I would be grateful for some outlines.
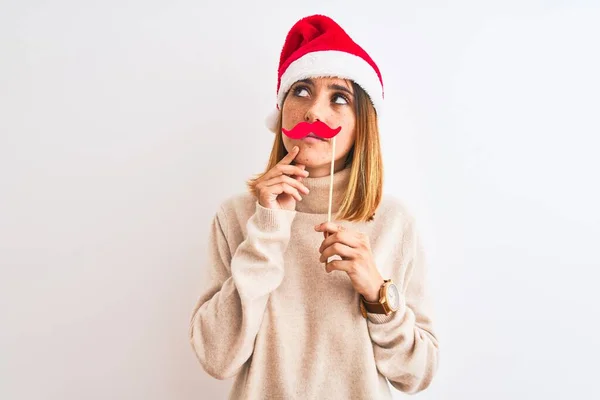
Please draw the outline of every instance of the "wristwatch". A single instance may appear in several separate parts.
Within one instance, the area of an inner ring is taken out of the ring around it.
[[[390,279],[386,279],[382,285],[379,292],[379,300],[376,302],[367,302],[363,295],[360,295],[360,304],[361,312],[364,318],[367,318],[367,312],[371,313],[388,315],[398,310],[400,302],[400,296],[399,291],[395,283]]]

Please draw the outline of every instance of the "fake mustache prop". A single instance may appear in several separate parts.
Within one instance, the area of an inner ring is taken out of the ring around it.
[[[310,123],[303,121],[299,123],[294,127],[290,130],[282,129],[283,133],[292,139],[301,139],[312,133],[317,136],[323,139],[331,139],[341,131],[341,126],[337,128],[333,129],[323,122],[318,120],[313,123]]]

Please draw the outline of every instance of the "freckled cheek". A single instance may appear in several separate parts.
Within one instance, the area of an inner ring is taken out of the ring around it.
[[[283,110],[283,125],[292,127],[299,123],[299,122],[304,120],[304,116],[306,113],[301,107],[291,104],[285,104]]]

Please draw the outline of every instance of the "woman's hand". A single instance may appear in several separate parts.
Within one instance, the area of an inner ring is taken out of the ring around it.
[[[321,253],[320,261],[326,263],[326,273],[338,270],[346,272],[351,280],[352,284],[356,291],[364,296],[367,301],[371,302],[375,302],[379,300],[379,291],[384,282],[384,280],[375,265],[368,236],[360,232],[349,230],[332,222],[325,222],[315,226],[315,230],[324,233],[325,238],[318,251]],[[327,263],[328,258],[335,255],[341,256],[342,260],[335,260]]]
[[[266,208],[276,209],[295,210],[296,206],[296,201],[301,201],[300,191],[306,194],[310,192],[305,185],[301,183],[303,177],[307,177],[309,172],[305,170],[305,165],[292,165],[290,164],[299,152],[299,147],[295,146],[287,155],[272,168],[256,181],[254,188],[260,205]]]

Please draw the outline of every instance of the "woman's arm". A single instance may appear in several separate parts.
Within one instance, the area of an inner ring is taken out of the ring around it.
[[[284,276],[284,265],[283,254],[288,244],[295,211],[264,208],[257,201],[255,214],[247,221],[247,238],[237,247],[232,257],[227,237],[227,217],[222,207],[212,220],[209,244],[209,259],[211,271],[211,287],[201,295],[194,308],[190,323],[189,336],[192,347],[206,372],[217,379],[225,379],[236,375],[242,366],[249,358],[253,352],[254,342],[262,321],[269,295],[280,285]]]
[[[400,308],[389,316],[367,313],[367,324],[373,344],[374,354],[378,369],[397,390],[412,394],[424,390],[429,386],[437,370],[439,358],[438,340],[434,332],[432,323],[433,311],[433,304],[426,282],[427,269],[424,251],[412,217],[405,226],[400,260],[394,270],[393,282],[401,282],[401,295]]]

